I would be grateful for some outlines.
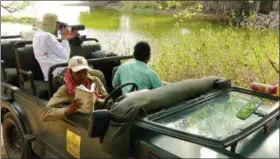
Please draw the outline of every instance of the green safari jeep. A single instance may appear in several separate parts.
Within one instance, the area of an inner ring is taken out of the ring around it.
[[[138,90],[133,82],[114,89],[108,87],[109,98],[113,98],[114,103],[109,110],[96,110],[88,115],[77,113],[57,121],[49,122],[43,122],[40,118],[40,113],[56,89],[52,75],[54,68],[66,66],[66,63],[55,65],[49,71],[49,81],[45,83],[37,77],[40,67],[29,67],[30,63],[35,63],[32,46],[18,45],[5,54],[16,54],[16,78],[19,82],[10,82],[4,77],[1,81],[1,119],[5,149],[9,158],[141,158],[145,159],[178,158],[279,158],[279,98],[267,94],[256,92],[243,88],[232,86],[229,81],[218,77],[207,77],[200,79],[192,79],[169,84],[153,90]],[[89,64],[106,65],[110,62],[130,59],[132,56],[117,56],[92,59],[88,59]],[[258,101],[254,109],[241,118],[237,115],[242,109],[256,100]],[[130,93],[122,95],[118,93],[121,88],[131,84],[134,88]],[[106,81],[112,81],[112,76],[105,75]],[[4,66],[6,61],[3,61]]]

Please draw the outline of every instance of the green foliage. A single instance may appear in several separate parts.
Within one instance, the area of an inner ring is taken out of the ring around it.
[[[1,16],[1,22],[6,22],[19,23],[28,24],[32,24],[38,19],[31,17],[22,17],[6,16]]]
[[[132,9],[138,8],[139,9],[153,8],[155,7],[152,5],[147,4],[144,2],[140,3],[136,1],[133,1],[132,4]]]
[[[131,10],[133,9],[135,11],[143,11],[150,10],[150,11],[155,9],[156,7],[156,3],[152,1],[121,1],[121,6],[120,10]]]
[[[175,27],[179,27],[180,25],[184,23],[184,19],[188,18],[189,19],[198,14],[203,12],[203,7],[200,3],[192,1],[158,1],[157,5],[157,9],[162,10],[176,10],[176,13],[172,16],[175,18],[179,20],[174,24]]]
[[[130,30],[136,33],[140,33],[139,40],[142,40],[142,35],[151,44],[153,56],[151,63],[151,67],[158,72],[162,80],[172,82],[184,80],[192,78],[200,78],[213,75],[225,77],[232,80],[234,85],[240,86],[248,88],[250,83],[254,81],[266,83],[270,84],[279,79],[279,76],[270,63],[268,56],[278,69],[279,67],[279,31],[273,31],[266,29],[254,29],[251,27],[230,27],[226,25],[211,23],[193,18],[189,19],[174,18],[166,16],[162,16],[121,13],[107,11],[108,15],[100,11],[96,11],[93,13],[82,13],[80,17],[82,23],[88,28],[119,31],[120,25],[120,16],[125,15],[130,17]],[[134,43],[130,42],[135,40],[126,39],[127,37],[121,35],[120,40],[109,42],[108,47],[106,48],[123,55],[132,53]],[[179,27],[170,29],[176,20],[182,20]],[[181,27],[190,29],[190,33],[181,34]]]
[[[12,13],[23,10],[24,9],[28,6],[32,4],[32,2],[30,1],[4,1],[6,2],[1,2],[1,8],[5,9],[6,10],[10,13]]]
[[[218,31],[213,29],[210,24],[207,28],[202,28],[198,31],[194,31],[187,35],[175,33],[165,34],[153,42],[157,44],[155,51],[151,67],[159,73],[162,80],[169,81],[178,81],[193,78],[200,78],[213,75],[225,77],[232,80],[233,84],[238,86],[249,87],[249,84],[254,81],[261,82],[272,83],[278,79],[278,75],[267,60],[264,52],[268,52],[268,53],[275,64],[279,67],[279,62],[278,58],[279,50],[279,38],[277,34],[269,30],[247,30],[241,31],[240,29],[230,28],[226,28]]]
[[[243,9],[241,13],[242,14],[237,14],[236,11],[231,10],[230,14],[227,17],[228,24],[232,27],[248,28],[249,29],[254,27],[254,22],[256,17],[256,13],[254,11],[250,10],[251,11],[246,11]]]
[[[178,9],[183,9],[190,6],[194,6],[196,2],[194,1],[167,1],[159,0],[161,1],[157,1],[157,9],[162,10]]]

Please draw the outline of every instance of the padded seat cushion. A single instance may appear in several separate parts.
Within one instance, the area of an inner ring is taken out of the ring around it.
[[[70,45],[71,52],[70,57],[77,56],[82,56],[87,59],[89,55],[89,54],[93,52],[101,49],[101,47],[99,43],[89,41],[87,42],[88,41],[84,42],[83,43],[81,46]]]
[[[16,42],[18,42],[18,40],[14,40],[10,41],[11,40],[7,41],[1,41],[1,60],[5,61],[4,62],[5,68],[12,68],[16,67],[16,63],[14,50],[13,47]]]
[[[5,68],[5,69],[7,80],[8,83],[15,84],[17,83],[17,73],[16,68]]]
[[[34,55],[33,51],[33,47],[27,46],[29,47],[24,47],[16,49],[15,54],[16,52],[16,57],[18,68],[21,69],[28,71],[30,71],[34,74],[33,75],[34,80],[44,80],[44,77],[40,66]]]
[[[113,68],[120,65],[121,64],[120,60],[113,60],[115,61],[110,61],[106,62],[98,63],[93,64],[93,68],[102,71],[105,77],[107,86],[109,90],[109,92],[113,90],[112,83],[113,75],[112,77]],[[89,56],[89,57],[94,59],[95,58],[115,57],[119,56],[118,55],[114,53],[103,50],[99,50],[99,51],[92,52]]]
[[[42,81],[34,80],[34,82],[36,89],[36,96],[43,99],[48,99],[49,96],[48,91],[48,82],[46,81]],[[30,82],[28,81],[24,82],[24,86],[23,84],[24,89],[31,92],[32,88],[31,90]]]

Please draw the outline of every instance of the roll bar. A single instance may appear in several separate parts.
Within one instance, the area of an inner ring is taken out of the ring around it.
[[[123,56],[111,57],[90,59],[87,59],[88,64],[102,63],[111,61],[116,60],[125,60],[133,58],[135,56],[130,55],[128,56]],[[48,72],[49,91],[49,97],[51,97],[52,96],[54,92],[53,79],[53,75],[52,73],[56,68],[61,67],[67,67],[68,63],[62,63],[58,64],[51,66]]]
[[[53,79],[53,75],[52,73],[56,68],[61,67],[67,67],[68,63],[66,62],[67,63],[62,63],[51,66],[48,73],[49,79],[48,78],[49,88],[49,96],[51,97],[53,95],[54,91]],[[130,56],[126,56],[112,57],[90,59],[87,59],[89,65],[92,64],[96,63],[100,63],[107,62],[115,60],[125,60],[133,58],[133,57],[131,54]],[[30,44],[32,44],[32,41],[20,41],[15,43],[13,48],[16,50],[17,48],[21,47],[25,47],[25,45]],[[84,40],[87,41],[93,41],[100,42],[97,39],[93,38],[88,38]],[[21,66],[18,66],[18,68],[21,68]]]
[[[21,47],[25,47],[25,45],[30,44],[32,44],[32,41],[28,40],[29,41],[20,41],[16,42],[13,46],[14,52],[17,48]]]
[[[7,36],[1,36],[1,39],[9,39],[20,38],[20,35],[11,35]]]
[[[99,40],[95,38],[87,38],[82,41],[92,41],[99,42]],[[63,40],[59,39],[57,40],[60,42]]]
[[[21,38],[20,35],[11,35],[7,36],[1,36],[1,39],[8,39]],[[99,40],[95,38],[87,38],[83,40],[86,41],[94,41],[99,42]],[[61,39],[59,39],[57,40],[61,42]]]

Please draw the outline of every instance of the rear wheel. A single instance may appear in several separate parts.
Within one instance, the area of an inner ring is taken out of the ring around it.
[[[26,150],[28,150],[24,148],[24,134],[22,128],[19,123],[17,119],[13,114],[9,112],[4,116],[3,127],[3,137],[5,149],[8,157],[11,158],[23,158],[25,157],[27,153]]]

